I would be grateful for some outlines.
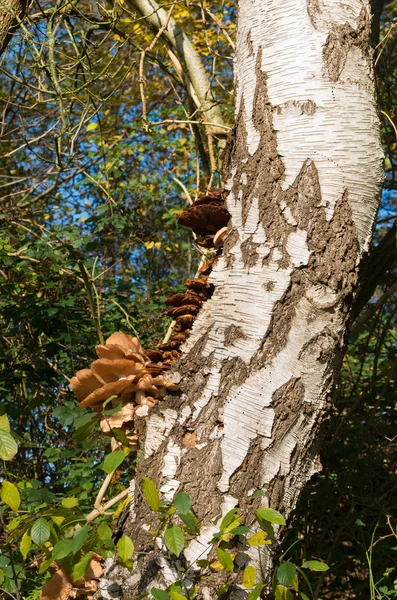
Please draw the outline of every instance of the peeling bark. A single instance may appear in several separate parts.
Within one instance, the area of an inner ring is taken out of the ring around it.
[[[209,277],[216,290],[199,313],[174,374],[181,381],[183,399],[169,399],[154,408],[142,433],[142,446],[138,458],[138,484],[142,474],[151,477],[169,500],[182,488],[189,493],[201,524],[201,537],[190,542],[179,564],[188,565],[211,554],[210,541],[216,523],[225,512],[238,504],[246,519],[253,518],[247,494],[260,487],[266,495],[255,502],[280,510],[288,519],[306,482],[319,468],[317,456],[323,425],[331,409],[331,399],[346,343],[349,318],[358,283],[360,263],[368,250],[383,176],[369,44],[370,30],[369,3],[364,0],[338,1],[332,0],[240,0],[236,64],[236,123],[224,165],[228,193],[227,208],[231,216],[223,253]],[[152,517],[138,493],[125,529],[137,546],[137,564],[122,597],[131,599],[152,585],[165,586],[178,578],[176,564],[166,563],[154,541],[145,533]],[[268,583],[273,565],[273,549],[242,549],[239,565],[250,559]],[[206,600],[216,598],[215,585],[208,581],[198,596]],[[247,592],[236,586],[228,598],[246,598]]]

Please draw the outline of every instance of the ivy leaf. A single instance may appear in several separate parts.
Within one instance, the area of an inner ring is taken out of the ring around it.
[[[160,499],[159,494],[157,488],[152,480],[147,477],[142,477],[142,491],[146,501],[150,508],[155,511],[158,511],[160,507]]]
[[[0,494],[1,500],[10,507],[13,511],[17,513],[21,502],[20,495],[17,487],[12,483],[7,481],[3,481]]]
[[[276,510],[269,508],[260,508],[256,510],[256,516],[269,522],[274,524],[285,525],[286,523],[285,518]]]
[[[286,587],[282,585],[277,585],[275,591],[275,599],[278,600],[294,600],[294,596],[290,590]]]
[[[250,589],[254,587],[256,578],[256,569],[252,566],[248,565],[244,570],[243,575],[243,584],[246,589]]]
[[[164,536],[164,541],[168,550],[174,554],[178,557],[184,548],[185,544],[185,539],[182,530],[177,525],[172,525],[166,529]]]
[[[100,467],[105,473],[109,474],[115,470],[122,463],[125,458],[125,454],[123,450],[117,450],[112,452],[106,456],[103,462]]]
[[[247,598],[247,600],[257,600],[259,597],[263,587],[263,583],[259,582],[254,588],[248,595]]]
[[[330,567],[325,563],[324,562],[313,560],[315,561],[307,561],[302,564],[302,568],[306,568],[311,570],[320,572],[323,571],[328,571]]]
[[[260,531],[255,534],[249,538],[247,538],[247,541],[249,545],[255,547],[267,545],[271,544],[271,540],[269,538],[268,540],[268,535],[265,531]]]
[[[88,553],[84,555],[80,561],[75,565],[74,564],[72,575],[74,581],[76,581],[85,575],[86,572],[90,564],[93,554],[93,552],[88,552]]]
[[[134,544],[130,537],[124,534],[117,543],[117,550],[120,558],[124,563],[128,561],[132,556],[134,552]]]
[[[19,547],[21,553],[24,559],[25,561],[26,559],[29,551],[31,547],[32,541],[32,539],[28,532],[26,531],[22,537]]]
[[[43,518],[39,518],[33,525],[31,529],[31,535],[33,542],[38,545],[42,545],[47,542],[50,536],[50,527],[47,521]]]
[[[292,586],[297,576],[297,572],[295,566],[290,562],[285,562],[278,567],[277,572],[277,578],[280,584],[287,587]]]
[[[227,570],[231,572],[235,571],[234,570],[234,564],[232,556],[227,552],[220,548],[216,548],[216,552],[218,560],[223,567]]]
[[[184,492],[180,492],[176,494],[174,502],[175,507],[179,514],[187,514],[190,510],[192,506],[192,502],[189,495]]]
[[[18,448],[16,443],[14,439],[10,433],[0,428],[0,459],[5,460],[10,460],[16,455]]]
[[[157,600],[169,600],[169,595],[167,591],[162,589],[156,588],[151,588],[151,595]]]

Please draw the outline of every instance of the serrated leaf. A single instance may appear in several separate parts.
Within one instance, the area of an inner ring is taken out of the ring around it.
[[[113,472],[114,470],[118,468],[125,458],[125,454],[123,450],[117,450],[112,452],[106,456],[103,462],[100,467],[105,473],[109,474]]]
[[[160,507],[160,499],[159,494],[157,488],[152,480],[147,477],[142,477],[142,491],[146,501],[150,508],[155,511],[158,511]]]
[[[249,565],[244,569],[243,575],[242,582],[243,580],[243,585],[246,589],[250,589],[254,587],[256,578],[256,570],[253,566]]]
[[[169,595],[167,591],[162,589],[156,588],[151,588],[151,595],[157,600],[169,600]]]
[[[20,495],[17,487],[12,483],[7,481],[3,481],[0,494],[1,500],[7,505],[15,512],[17,513],[21,502]]]
[[[1,429],[0,430],[0,459],[7,461],[12,459],[16,455],[18,448],[16,443],[14,439],[10,433]]]
[[[28,532],[26,531],[22,537],[19,547],[19,548],[24,560],[26,560],[29,551],[31,547],[32,541],[32,539]]]
[[[297,575],[296,567],[290,562],[285,562],[278,567],[277,572],[277,578],[280,584],[288,587],[292,586],[295,579]]]
[[[247,539],[247,543],[251,546],[256,547],[258,547],[271,544],[271,540],[267,538],[269,537],[265,531],[258,531],[257,533]]]
[[[231,508],[233,509],[229,510],[223,518],[220,525],[220,530],[224,530],[234,521],[236,516],[237,510],[236,508]]]
[[[183,491],[176,494],[174,502],[175,507],[179,514],[187,514],[190,510],[192,506],[192,502],[189,495]]]
[[[275,599],[278,600],[294,600],[294,596],[290,590],[286,587],[281,585],[277,585],[275,591]]]
[[[259,597],[263,587],[263,583],[261,582],[260,581],[248,595],[247,598],[247,600],[257,600]]]
[[[61,503],[64,508],[70,509],[78,505],[79,501],[78,498],[72,497],[67,497],[69,498],[64,498]]]
[[[227,552],[220,548],[216,548],[216,552],[218,560],[225,569],[231,572],[235,571],[234,570],[234,564],[232,556]]]
[[[268,508],[260,508],[256,510],[256,515],[268,522],[275,524],[284,525],[286,524],[285,518],[278,511],[274,509]]]
[[[117,543],[117,550],[120,558],[124,563],[129,560],[132,556],[134,552],[134,544],[130,537],[124,534]]]
[[[52,557],[54,561],[60,560],[73,553],[73,540],[69,539],[65,539],[57,542],[54,547],[52,551]]]
[[[74,581],[76,581],[85,575],[86,572],[90,564],[93,554],[93,552],[88,552],[88,553],[84,555],[80,561],[75,565],[74,564],[72,575]]]
[[[311,570],[314,571],[321,572],[328,571],[330,567],[325,563],[320,561],[312,560],[314,561],[306,561],[302,564],[302,568],[306,568]]]
[[[1,430],[8,433],[10,432],[10,427],[9,420],[7,414],[3,414],[5,415],[0,415],[0,430]]]
[[[48,522],[43,518],[39,518],[33,525],[31,529],[31,535],[33,542],[38,545],[42,545],[49,540],[50,536],[50,526]]]
[[[181,519],[191,534],[198,535],[200,532],[200,530],[197,518],[193,515],[194,514],[190,512],[186,514],[181,514],[179,515]]]
[[[165,530],[164,537],[164,541],[168,550],[174,554],[178,557],[184,548],[185,544],[185,540],[184,535],[181,529],[177,525],[172,525]]]

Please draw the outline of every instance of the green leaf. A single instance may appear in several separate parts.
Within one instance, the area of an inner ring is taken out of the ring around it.
[[[26,559],[32,543],[32,539],[28,532],[26,531],[22,537],[19,547],[21,553],[24,559],[25,561]]]
[[[302,568],[306,568],[311,570],[314,571],[321,572],[328,571],[330,567],[325,563],[320,561],[314,561],[316,560],[312,561],[306,561],[302,564]]]
[[[31,535],[33,542],[38,545],[42,545],[49,540],[50,536],[50,527],[47,521],[43,518],[39,518],[33,525],[31,529]]]
[[[117,413],[118,412],[122,409],[123,405],[122,402],[115,407],[111,408],[112,409],[102,411],[102,414],[108,416],[110,416]]]
[[[147,477],[142,477],[142,491],[146,501],[150,508],[155,511],[158,511],[160,507],[160,499],[158,491],[153,481]]]
[[[80,561],[75,565],[74,564],[72,575],[74,581],[76,581],[85,575],[86,572],[90,564],[93,554],[92,552],[88,552],[88,553],[84,555]]]
[[[197,535],[200,533],[200,530],[197,518],[193,515],[194,514],[190,512],[186,514],[181,514],[179,515],[181,519],[187,528],[190,534]]]
[[[73,553],[73,540],[69,539],[65,539],[57,542],[54,547],[52,551],[52,556],[55,561],[62,559],[69,555]]]
[[[93,420],[86,423],[77,429],[76,430],[73,436],[74,440],[78,443],[79,443],[87,439],[90,434],[95,427],[96,421]]]
[[[89,527],[87,525],[82,527],[74,534],[72,541],[73,545],[72,550],[73,554],[75,554],[80,551],[87,537],[89,531]]]
[[[122,463],[125,458],[125,454],[123,450],[117,450],[112,452],[106,456],[103,462],[100,467],[105,473],[109,474],[115,470]]]
[[[151,595],[157,600],[169,600],[169,595],[167,591],[162,589],[156,588],[151,588]]]
[[[263,587],[263,583],[261,582],[260,581],[248,595],[247,598],[247,600],[257,600],[259,597]]]
[[[8,433],[10,432],[10,427],[9,420],[7,414],[3,414],[5,415],[0,415],[0,430],[1,430]]]
[[[286,587],[281,585],[277,585],[275,591],[275,599],[278,600],[294,600],[294,596],[290,590]]]
[[[67,497],[69,498],[64,498],[61,503],[64,508],[70,509],[78,505],[79,501],[78,498],[72,497]]]
[[[196,563],[199,567],[204,568],[208,567],[210,564],[210,562],[209,561],[204,559],[199,559],[201,560],[197,560]]]
[[[12,483],[7,481],[3,481],[2,484],[0,495],[2,501],[11,508],[14,512],[18,512],[19,507],[21,501],[19,492],[17,487]]]
[[[249,497],[252,499],[258,498],[259,497],[263,497],[265,494],[266,493],[262,490],[257,490]]]
[[[240,526],[229,530],[229,534],[230,533],[234,535],[244,535],[250,533],[250,528],[245,526]]]
[[[171,592],[170,590],[169,595],[171,599],[172,600],[187,600],[186,596],[183,595],[178,592],[172,591]]]
[[[221,584],[217,590],[217,595],[220,596],[228,592],[229,588],[229,585],[227,584]]]
[[[0,430],[0,459],[5,460],[10,460],[14,457],[17,452],[18,448],[16,443],[14,439],[10,433],[1,429]]]
[[[257,516],[264,520],[274,524],[285,525],[286,523],[285,519],[278,511],[270,508],[260,508],[256,510],[256,516]]]
[[[41,564],[38,570],[39,575],[40,574],[43,574],[53,563],[54,562],[51,556],[50,558],[44,561]]]
[[[221,565],[227,570],[231,572],[235,571],[234,570],[234,564],[232,556],[227,552],[220,548],[217,548],[216,551],[217,557]]]
[[[187,514],[190,510],[192,506],[192,502],[188,494],[182,491],[176,494],[174,502],[175,507],[179,514]]]
[[[98,538],[104,541],[109,540],[112,538],[112,531],[110,527],[105,523],[101,523],[98,527],[97,532]]]
[[[243,585],[246,589],[250,589],[254,587],[256,578],[256,570],[253,566],[249,565],[245,567],[243,574]]]
[[[302,599],[303,600],[310,600],[310,599],[305,593],[301,592],[300,591],[300,595]]]
[[[287,587],[292,586],[294,581],[297,576],[297,572],[295,566],[290,562],[285,562],[278,567],[277,572],[277,578],[280,584]]]
[[[164,536],[164,540],[165,544],[169,551],[176,555],[178,557],[184,548],[185,544],[185,539],[182,530],[177,525],[172,525],[165,530]]]
[[[134,544],[130,537],[124,534],[117,543],[117,550],[120,558],[124,563],[129,560],[132,556],[134,552]]]
[[[237,510],[236,508],[232,508],[232,509],[228,511],[222,520],[220,526],[220,530],[223,530],[234,521],[236,516]]]

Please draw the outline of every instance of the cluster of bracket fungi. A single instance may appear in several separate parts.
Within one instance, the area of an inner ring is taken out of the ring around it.
[[[215,260],[221,251],[230,216],[225,207],[226,194],[224,190],[214,190],[199,198],[179,216],[178,221],[182,226],[191,228],[196,237],[195,242],[200,246],[208,250],[213,249],[212,256],[199,270],[196,277],[185,282],[186,291],[169,297],[164,303],[170,307],[164,313],[173,319],[171,336],[169,340],[153,349],[143,350],[138,338],[116,331],[106,340],[105,344],[96,346],[98,360],[93,362],[90,369],[82,369],[71,379],[70,385],[82,407],[89,407],[98,413],[98,421],[103,432],[109,434],[115,429],[122,429],[133,448],[137,442],[137,437],[134,432],[134,418],[147,416],[149,409],[167,394],[179,392],[179,386],[167,380],[165,374],[174,362],[179,359],[182,345],[189,335],[194,321],[202,305],[213,294],[213,285],[207,281]]]

